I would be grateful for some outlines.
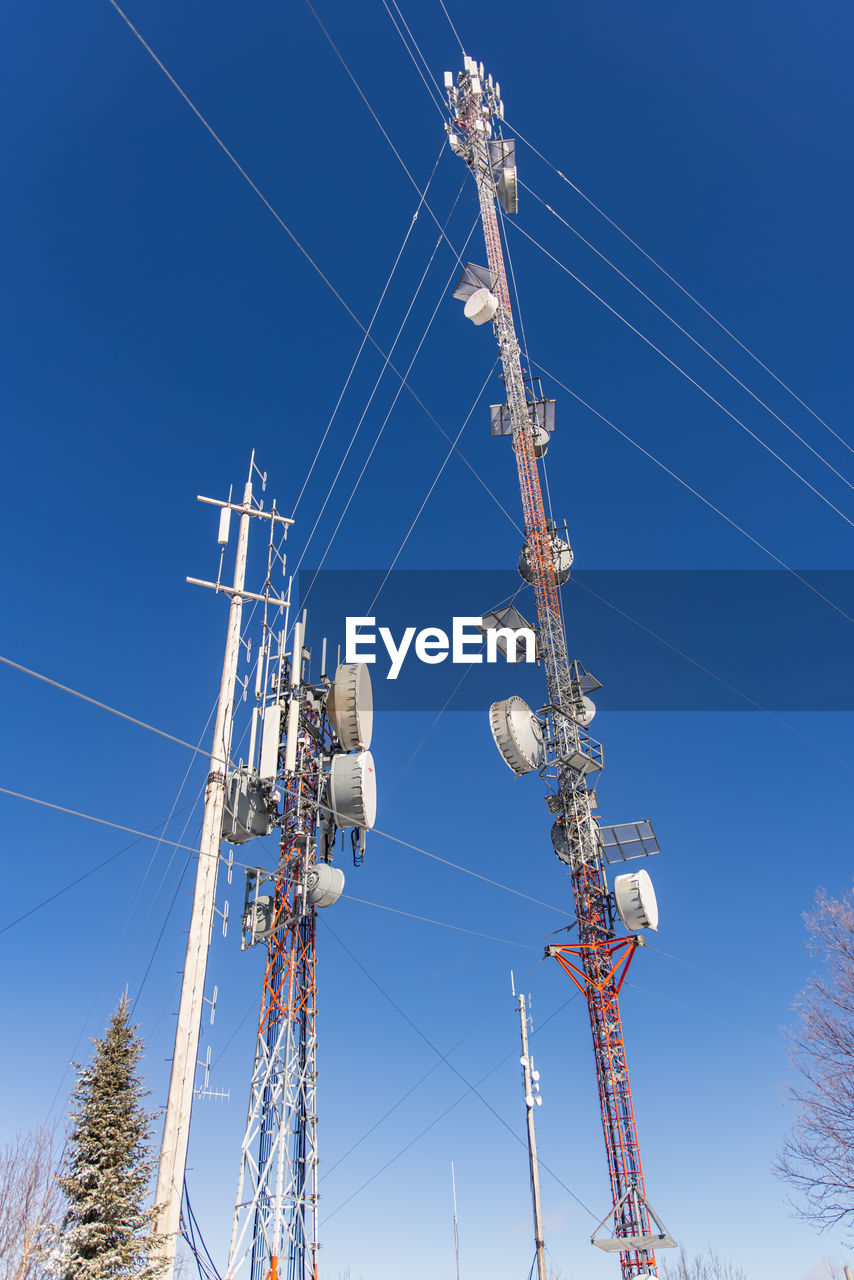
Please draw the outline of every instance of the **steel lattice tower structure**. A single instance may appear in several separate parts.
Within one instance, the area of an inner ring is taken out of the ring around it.
[[[280,660],[278,685],[287,710],[288,748],[284,764],[282,834],[278,867],[271,874],[259,869],[249,878],[244,926],[253,941],[258,933],[267,937],[267,952],[247,1123],[244,1137],[228,1268],[228,1280],[239,1275],[248,1262],[250,1280],[317,1280],[317,1258],[316,955],[315,944],[316,910],[306,894],[315,868],[322,779],[322,752],[329,749],[329,731],[320,701],[300,678],[302,624],[296,623],[290,664]],[[258,894],[268,884],[272,889],[270,896]]]
[[[619,1006],[619,988],[640,938],[616,938],[613,911],[604,871],[600,828],[592,815],[586,777],[595,754],[601,768],[601,750],[585,733],[582,706],[584,669],[569,660],[554,559],[553,534],[546,517],[535,449],[536,416],[526,387],[510,302],[496,203],[510,150],[500,135],[490,146],[494,129],[499,136],[503,114],[499,88],[471,58],[465,57],[465,69],[455,77],[445,73],[451,119],[447,128],[452,149],[464,159],[476,181],[489,270],[489,289],[498,305],[491,317],[500,353],[524,516],[525,552],[536,597],[539,648],[549,693],[545,717],[550,762],[557,789],[550,806],[564,829],[578,929],[578,943],[549,948],[584,993],[588,1005],[614,1210],[595,1231],[593,1241],[606,1250],[620,1253],[623,1279],[656,1274],[654,1246],[674,1244],[647,1202]],[[615,1236],[596,1241],[595,1236],[612,1216]]]

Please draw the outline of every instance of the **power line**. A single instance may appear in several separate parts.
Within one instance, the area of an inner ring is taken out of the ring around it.
[[[819,490],[815,489],[811,484],[792,467],[783,459],[769,446],[756,435],[743,423],[733,414],[727,409],[709,392],[693,379],[673,361],[662,351],[653,343],[648,339],[638,330],[633,326],[631,325],[629,321],[620,315],[614,308],[610,307],[608,303],[607,303],[597,294],[588,286],[576,276],[562,263],[557,259],[552,256],[547,250],[545,250],[543,246],[539,245],[537,241],[520,227],[517,226],[517,229],[522,231],[523,236],[524,235],[535,244],[536,247],[538,248],[550,258],[558,265],[564,270],[584,288],[589,292],[603,305],[609,310],[613,312],[613,314],[629,327],[634,332],[645,342],[649,345],[660,355],[672,365],[679,372],[691,382],[705,395],[710,399],[725,413],[734,421],[744,430],[756,440],[760,445],[774,456],[777,460],[781,462],[783,466],[787,468],[791,472],[819,497],[838,514],[850,525],[854,528],[854,521],[850,520],[845,514],[825,497],[825,495],[821,494]],[[588,199],[583,192],[567,179],[565,175],[560,172],[559,170],[555,169],[556,172],[575,190],[586,200],[592,205],[592,207],[610,222],[612,220],[606,216],[601,210],[599,210],[597,206],[593,205],[593,202],[588,200]],[[715,510],[718,510],[712,504],[707,502],[707,500],[702,497],[696,490],[694,490],[677,476],[676,474],[665,467],[664,469],[668,471],[673,477],[677,479],[680,483],[685,484],[685,487],[689,488],[696,496],[700,497],[701,501],[705,502]],[[520,138],[533,150],[548,164],[551,164],[545,158],[527,139],[523,137],[519,131],[515,131]],[[648,257],[650,256],[644,252],[640,247],[641,246],[636,245],[634,241],[623,232],[621,228],[617,227],[617,223],[612,223],[615,227],[621,234],[625,236],[625,238],[630,240],[630,242],[638,248],[640,252],[644,253],[644,256]],[[448,21],[459,42],[459,38],[448,13],[442,0],[440,0],[443,10]],[[686,297],[687,296],[705,311],[706,309],[702,307],[692,295],[688,294],[686,290],[684,290],[680,284],[679,286],[677,281],[673,280],[673,281],[682,291],[686,293]],[[747,535],[750,539],[751,535],[746,534],[746,531],[740,529],[741,528],[732,521],[728,521],[735,527],[738,528],[740,532],[744,532],[746,537]],[[668,273],[650,258],[650,262],[651,261],[655,263],[653,264],[660,268],[659,269],[663,271],[666,276]],[[707,312],[713,320],[723,328],[725,327],[719,323],[721,322],[715,320],[715,316],[711,316],[711,313]],[[840,475],[840,478],[844,480],[847,485],[848,481],[837,472],[831,467],[832,471],[833,469],[837,475]],[[724,331],[736,341],[739,340],[734,338],[734,335],[730,334],[728,330],[724,329]],[[760,543],[756,542],[756,545],[760,547],[763,551],[767,551],[767,549],[763,547]],[[843,612],[840,610],[838,610],[838,606],[833,605],[833,602],[827,600],[827,603],[831,604],[835,609],[836,607],[839,612]],[[729,520],[729,517],[723,516],[723,512],[718,512],[718,514],[722,514],[723,518]],[[802,440],[800,436],[796,437],[803,443],[806,444],[807,442]],[[823,425],[827,426],[828,425],[822,421],[824,420],[818,419]],[[819,453],[818,455],[822,461],[826,461]],[[753,354],[744,346],[745,351],[748,351],[748,354]],[[760,361],[758,361],[758,358],[754,356],[753,358],[757,360],[757,363],[763,363]],[[832,434],[836,435],[836,433],[832,431],[832,429],[828,427]],[[460,48],[464,51],[463,47],[460,41]],[[580,397],[575,397],[580,400],[581,403],[585,403],[582,400],[581,402]],[[763,402],[759,401],[760,404],[763,404],[763,407],[766,407]],[[804,581],[806,585],[810,585],[803,579],[800,581]],[[768,552],[766,553],[772,556],[772,553]],[[826,600],[826,597],[822,596],[820,597]],[[740,347],[744,345],[739,342]],[[752,542],[757,540],[751,538]],[[851,447],[846,444],[846,447],[852,448]],[[658,465],[664,466],[660,462]],[[812,448],[811,446],[807,445],[808,448]],[[512,272],[512,263],[511,265],[511,274]],[[518,292],[517,294],[517,303],[518,301]],[[789,425],[784,423],[782,424],[787,426]],[[668,278],[673,279],[672,277],[668,276]],[[763,368],[766,368],[766,366],[762,365]],[[576,393],[570,392],[571,395]],[[630,439],[627,435],[625,438]],[[598,253],[598,250],[594,250],[594,251]],[[786,386],[782,382],[781,385]],[[798,435],[794,431],[793,434]],[[784,564],[780,560],[779,563]],[[789,570],[790,572],[794,572],[793,570]],[[812,586],[811,589],[816,590]],[[818,591],[817,594],[822,595]],[[691,336],[686,333],[686,336]],[[768,370],[769,374],[772,371]],[[778,383],[781,380],[777,379]],[[745,390],[750,390],[745,387]],[[751,396],[754,393],[750,392]],[[810,410],[811,414],[814,411]],[[780,419],[781,423],[784,420]],[[836,437],[841,440],[841,437]],[[830,466],[829,462],[826,465]],[[505,243],[506,241],[506,234],[505,236]],[[608,261],[607,258],[603,260]],[[651,298],[647,300],[652,301]],[[658,304],[653,303],[654,306]],[[790,390],[789,387],[785,389]],[[596,412],[595,409],[591,411]],[[818,415],[813,414],[814,417]],[[792,430],[791,427],[787,429]],[[635,443],[634,440],[630,442]],[[845,440],[841,442],[846,443]],[[789,567],[784,565],[787,569]],[[555,168],[553,165],[550,167]],[[602,256],[604,259],[604,255],[599,255]],[[537,366],[540,367],[542,370],[542,366]],[[756,398],[758,401],[758,397],[753,397]],[[609,265],[612,265],[609,261]],[[666,315],[668,313],[662,313]],[[705,348],[701,348],[704,350],[705,352]],[[773,412],[770,409],[769,412]],[[653,455],[647,455],[651,457]],[[847,617],[849,615],[843,615]],[[592,244],[590,247],[593,248]],[[670,319],[669,315],[667,318]],[[562,386],[563,384],[558,383]],[[795,398],[798,399],[797,395]],[[618,268],[613,268],[616,270]],[[677,327],[682,327],[677,325]],[[710,354],[709,352],[705,354]],[[715,357],[710,357],[713,359]],[[777,376],[772,374],[772,376]],[[739,385],[744,385],[743,383]],[[800,400],[799,402],[803,404]],[[805,405],[804,407],[809,407]],[[608,419],[603,419],[606,421]],[[569,228],[573,230],[575,229]],[[676,323],[675,321],[672,323]],[[774,415],[775,417],[778,415]],[[656,461],[658,460],[652,459]],[[776,559],[778,558],[772,557]],[[632,283],[631,281],[628,282]],[[728,370],[725,371],[729,372]],[[628,279],[628,277],[625,278]],[[542,371],[545,372],[545,370]],[[738,379],[735,380],[738,381]],[[613,425],[614,424],[608,424]]]
[[[477,1083],[471,1083],[465,1077],[430,1039],[364,966],[324,919],[323,923],[328,931],[369,981],[412,1029],[466,1087],[468,1093],[474,1093],[492,1115],[522,1146],[526,1144],[504,1118],[480,1091]],[[574,1200],[592,1217],[596,1216],[582,1200],[563,1183],[544,1163],[542,1167],[547,1169]],[[356,1195],[358,1190],[326,1217],[328,1220]]]
[[[651,461],[731,526],[772,559],[849,622],[854,623],[854,619],[837,604],[819,590],[805,578],[691,485],[603,414],[591,405],[538,362],[534,361],[533,364],[545,375],[642,453]]]
[[[854,529],[854,522],[782,457],[685,370],[581,279],[518,224],[513,224],[516,231],[527,239],[547,257],[557,265],[646,344],[660,356],[770,454],[849,525]]]
[[[177,846],[173,846],[171,854],[147,910],[128,951],[133,952],[147,924],[157,900],[170,872],[177,853]],[[183,841],[198,803],[204,793],[206,782],[199,790],[196,795],[178,838],[179,842]],[[188,853],[185,863],[184,874],[189,863],[191,855]],[[152,856],[152,863],[160,850],[156,848]],[[167,919],[171,908],[171,904],[167,911]],[[140,994],[137,990],[137,999]]]
[[[373,119],[411,183],[420,194],[418,186],[410,171],[354,75],[310,0],[304,0],[307,6]],[[425,201],[425,206],[436,224],[455,257],[460,267],[464,266],[463,260],[457,252],[440,223],[438,218],[429,203]]]
[[[170,917],[191,861],[191,855],[188,854],[174,890],[173,896],[164,916],[162,924],[134,998],[138,1001],[141,996],[152,967]]]
[[[729,1027],[737,1026],[742,1035],[745,1031],[779,1048],[779,1043],[777,1039],[756,1031],[753,1025],[746,1028],[733,1023],[730,1019],[726,1019],[693,1005],[687,1004],[643,987],[628,979],[625,985],[647,996],[660,1000],[673,1006],[684,1009],[706,1019]]]
[[[361,899],[348,894],[342,894],[342,898],[363,905],[390,912],[417,921],[434,925],[450,930],[455,931],[486,940],[529,950],[539,950],[531,945],[507,939],[489,935],[460,926],[432,919],[384,904],[380,904]]]
[[[383,6],[396,30],[432,100],[444,122],[446,114],[440,91],[438,98],[434,93],[433,88],[426,77],[402,33],[399,26],[386,1],[382,0]],[[440,88],[419,46],[396,1],[392,0],[396,11],[423,63],[428,75],[437,89]]]
[[[778,724],[847,770],[854,772],[854,767],[811,739],[774,712],[762,705],[743,691],[668,640],[576,578],[571,578],[570,582],[598,600],[666,647],[748,703],[756,710],[769,717]]]
[[[115,0],[108,0],[128,27],[203,125],[207,131],[261,201],[340,304],[378,353],[386,360],[387,355],[340,293],[263,193],[154,52]],[[403,383],[413,400],[445,439],[450,441],[450,437],[421,398],[408,383],[395,365],[389,360],[389,367]],[[458,456],[485,491],[508,519],[515,524],[508,512],[468,459],[458,450]]]
[[[400,397],[403,383],[394,396],[391,404],[382,422],[372,445],[347,499],[308,586],[302,598],[304,604],[313,588],[363,477]],[[454,452],[458,452],[457,445],[464,429],[471,417],[485,390],[492,372],[491,370],[455,438],[451,443],[451,448],[408,530],[388,571],[368,608],[369,613],[379,595],[418,520],[450,457]],[[406,378],[413,367],[438,311],[446,295],[448,285],[453,277],[454,271],[442,290],[422,336],[406,370]],[[331,492],[353,443],[352,439],[327,495],[320,513],[317,518],[309,536],[309,541],[318,525],[322,512],[329,500]],[[367,405],[356,427],[353,439],[360,428],[386,367],[384,367],[372,391]],[[416,296],[433,260],[439,241],[430,260],[416,291]],[[300,568],[307,552],[307,541],[296,567],[296,572]],[[408,312],[392,347],[396,344],[409,313]],[[521,534],[523,532],[505,510],[505,513]],[[477,219],[466,239],[465,248],[477,223]]]
[[[160,850],[160,845],[164,839],[165,829],[175,815],[177,806],[189,778],[194,761],[191,761],[182,779],[164,826],[164,831],[153,851],[144,875],[133,902],[128,909],[120,934],[114,945],[112,954],[108,963],[102,967],[103,976],[90,1006],[84,1018],[69,1058],[73,1060],[88,1023],[101,995],[108,975],[113,972],[113,962],[119,945],[127,930],[128,923],[145,882]],[[178,839],[183,839],[195,808],[207,783],[203,783],[191,804],[187,807],[189,811]],[[59,1081],[48,1111],[50,1116],[59,1097],[69,1069],[67,1064]],[[198,745],[203,741],[215,713],[216,705],[214,701],[199,736]],[[155,901],[176,854],[174,849],[154,896]],[[256,601],[247,621],[247,628],[257,606]],[[131,951],[139,937],[140,929],[131,945]],[[151,910],[151,904],[142,927],[147,920]]]
[[[173,847],[172,852],[143,919],[128,949],[129,954],[133,952],[149,919],[155,903],[176,857],[177,849]],[[178,841],[183,841],[196,808],[206,789],[207,778],[198,789],[192,802],[178,837]],[[152,853],[143,881],[128,914],[132,915],[135,904],[160,850],[157,845]],[[180,784],[167,824],[171,817],[189,779],[193,761],[191,761]],[[199,736],[199,746],[203,740],[214,717],[216,709],[216,700],[212,705],[206,722]],[[126,923],[119,937],[124,937]],[[112,968],[112,963],[107,968]]]
[[[404,840],[374,828],[371,834],[388,839],[397,844],[422,854],[430,859],[438,862],[455,870],[510,893],[536,905],[557,911],[564,915],[568,915],[564,909],[532,897],[513,888],[490,879],[481,874],[459,865]]]
[[[716,365],[776,420],[850,489],[854,490],[854,485],[816,449],[806,440],[787,422],[754,393],[741,379],[711,353],[706,347],[663,308],[651,298],[648,294],[589,241],[533,190],[520,180],[520,185],[540,203],[561,223],[575,235],[594,253],[638,293]]]
[[[155,839],[160,844],[164,838],[156,833],[159,827],[165,828],[172,815],[167,818],[157,824],[148,833],[138,833],[136,838],[48,896],[42,898],[33,906],[19,916],[0,927],[0,934],[5,933],[71,890],[133,848],[144,838]],[[40,804],[47,803],[0,788],[6,794]],[[118,828],[129,832],[131,828]],[[88,815],[76,814],[75,816],[88,817]],[[60,806],[48,805],[53,809]],[[107,823],[105,825],[113,826],[117,824]],[[97,819],[89,819],[93,821],[101,821]],[[75,811],[67,810],[68,814]]]
[[[477,873],[383,831],[373,828],[373,834],[390,840],[451,868],[540,906],[566,914],[563,909],[529,896],[520,891]],[[0,786],[0,793],[56,811],[130,834],[141,839],[162,839],[151,832],[145,832],[92,815],[5,788]],[[170,847],[185,850],[196,855],[221,858],[221,854],[208,854],[197,848],[177,842],[170,842]],[[232,860],[230,865],[243,869],[253,869],[252,865]],[[318,805],[319,810],[333,812],[325,806]],[[114,853],[108,861],[120,855]]]
[[[389,354],[376,380],[357,424],[352,433],[345,452],[306,540],[294,572],[298,572],[306,556],[308,547],[331,497],[332,493],[390,363],[390,358],[399,341],[441,244],[441,236],[436,243],[416,288],[390,348]],[[374,452],[403,390],[401,383],[385,416],[357,479],[352,488],[303,600],[306,599],[323,564]],[[440,306],[446,297],[448,285],[456,272],[455,268],[441,290],[437,303],[405,372],[404,378],[408,378],[424,343]],[[466,243],[477,225],[475,221]],[[463,190],[462,185],[456,200]]]
[[[444,142],[427,183],[411,219],[403,241],[401,245],[362,339],[354,361],[347,376],[309,468],[307,472],[292,510],[292,518],[296,516],[296,512],[348,387],[360,360],[369,336],[408,242],[417,222],[419,212],[433,179],[444,151]]]
[[[476,664],[470,663],[465,669],[440,710],[436,715],[425,733],[401,770],[391,787],[385,794],[387,798],[396,788],[415,758],[422,748],[435,727],[447,710],[464,681]],[[494,612],[508,604],[512,604],[527,585],[523,581],[512,595],[499,602],[490,611]]]
[[[488,373],[450,448],[443,461],[406,533],[403,538],[367,611],[369,615],[402,553],[404,548],[439,481],[464,431],[477,407],[480,402],[497,365],[497,360]]]
[[[161,837],[151,832],[143,832],[130,827],[100,818],[54,803],[11,790],[0,786],[0,793],[35,804],[39,806],[83,819],[100,825],[131,834],[142,839],[152,839],[160,841]],[[182,844],[175,844],[175,848],[186,849],[200,856],[204,856],[199,849]],[[111,857],[119,856],[116,854]]]
[[[722,983],[753,997],[757,996],[773,1007],[779,1007],[776,1002],[768,1000],[761,990],[754,986],[749,986],[725,977],[718,971],[704,968],[686,960],[682,957],[671,954],[647,942],[646,950],[671,960],[705,976],[714,978]]]
[[[459,43],[461,52],[465,52],[464,47],[450,16],[443,0],[439,0],[439,3],[455,37]]]
[[[826,422],[710,311],[621,227],[598,206],[515,127],[508,124],[519,139],[523,142],[592,208],[669,280],[771,377],[842,444],[852,453],[854,448]]]
[[[388,1108],[380,1118],[376,1121],[325,1171],[325,1177],[329,1177],[343,1162],[431,1076],[438,1070],[442,1062],[436,1061]],[[506,1004],[506,995],[502,996],[492,1004],[447,1051],[450,1057],[499,1007]],[[525,982],[538,966],[540,960],[527,971],[521,980]],[[476,1083],[482,1083],[484,1077]]]
[[[259,1003],[257,997],[253,997],[252,1001],[241,1019],[225,1043],[212,1063],[212,1067],[216,1066],[222,1059],[227,1050],[245,1024],[247,1020],[253,1011],[258,1009]]]
[[[0,662],[5,665],[98,708],[106,711],[115,716],[210,759],[210,753],[205,750],[107,704],[91,697],[69,686],[63,684],[45,675],[27,667],[0,654]],[[219,758],[217,763],[224,763]]]

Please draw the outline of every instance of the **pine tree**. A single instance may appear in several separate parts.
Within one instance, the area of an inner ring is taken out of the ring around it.
[[[154,1117],[141,1104],[146,1095],[136,1071],[144,1047],[128,1019],[129,1000],[123,996],[102,1040],[94,1039],[95,1053],[90,1065],[79,1068],[69,1110],[72,1123],[60,1184],[66,1200],[66,1211],[61,1224],[56,1274],[64,1280],[151,1280],[161,1273],[162,1263],[152,1260],[154,1208],[143,1208],[155,1162],[147,1145]]]

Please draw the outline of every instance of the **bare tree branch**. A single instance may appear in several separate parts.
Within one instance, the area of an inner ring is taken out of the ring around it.
[[[746,1272],[721,1258],[712,1248],[707,1250],[705,1254],[689,1259],[683,1247],[673,1259],[661,1254],[658,1269],[661,1280],[747,1280]]]
[[[50,1229],[60,1211],[61,1195],[56,1180],[58,1162],[54,1153],[54,1133],[49,1127],[43,1126],[31,1132],[18,1136],[0,1148],[0,1280],[37,1280],[46,1274],[46,1254],[51,1238]]]
[[[854,1235],[854,894],[835,900],[819,889],[813,909],[804,915],[808,947],[822,968],[811,977],[795,1003],[800,1023],[788,1032],[789,1057],[801,1079],[787,1090],[790,1101],[800,1109],[776,1165],[776,1173],[791,1186],[796,1198],[791,1202],[798,1215],[824,1230],[839,1224]]]

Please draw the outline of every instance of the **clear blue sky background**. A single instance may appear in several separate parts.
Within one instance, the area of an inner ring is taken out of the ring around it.
[[[2,13],[2,46],[4,535],[7,557],[2,653],[193,742],[202,737],[219,678],[225,605],[183,581],[216,573],[215,520],[193,498],[242,483],[253,445],[283,509],[290,510],[361,341],[358,329],[106,0],[75,6],[9,2]],[[586,1208],[543,1172],[547,1243],[564,1280],[615,1275],[615,1264],[586,1243],[609,1199],[585,1010],[557,966],[540,961],[545,936],[565,922],[569,898],[536,779],[513,782],[490,742],[485,709],[480,714],[383,714],[375,731],[382,829],[554,906],[536,906],[375,836],[349,895],[456,927],[452,930],[345,900],[324,917],[319,939],[323,1279],[453,1276],[449,1166],[455,1160],[464,1276],[525,1277],[533,1254],[525,1151],[478,1097],[464,1087],[362,971],[446,1054],[462,1074],[521,1139],[523,1127],[510,968],[531,997],[544,1104],[537,1114],[542,1158]],[[520,131],[850,441],[851,12],[841,3],[547,3],[470,3],[450,9],[467,49],[501,80],[509,129]],[[790,1119],[780,1088],[789,1075],[781,1031],[810,969],[800,917],[820,884],[839,894],[850,889],[850,714],[626,713],[608,709],[608,674],[587,651],[578,655],[604,682],[596,728],[609,758],[599,793],[606,822],[651,816],[664,848],[652,867],[662,924],[625,988],[624,1013],[648,1190],[665,1223],[692,1253],[712,1245],[758,1280],[818,1280],[823,1256],[841,1256],[839,1233],[820,1238],[792,1217],[770,1167]],[[518,224],[695,377],[843,513],[829,507],[518,232],[508,233],[531,355],[787,563],[802,570],[852,568],[852,455],[521,143],[519,176],[722,360],[847,479],[836,477],[523,190]],[[50,895],[128,844],[119,833],[4,796],[0,1106],[4,1135],[63,1113],[70,1074],[128,983],[147,1047],[152,1102],[164,1102],[191,883],[183,852],[142,841],[51,903]],[[304,3],[172,4],[151,0],[128,15],[355,312],[369,319],[418,202],[416,193]],[[559,411],[548,471],[555,512],[569,521],[578,565],[588,569],[766,569],[774,562],[612,430],[547,380]],[[7,669],[3,673],[3,786],[146,831],[165,820],[189,768],[169,834],[193,844],[205,764],[186,751]],[[231,1102],[196,1107],[188,1181],[208,1244],[224,1262],[245,1109],[263,956],[238,952],[236,927],[213,941],[209,974],[220,1001],[202,1043]],[[328,554],[331,568],[388,566],[447,453],[446,441],[404,393]],[[442,122],[381,4],[324,0],[319,13],[418,184],[426,182],[443,142]],[[495,359],[490,333],[466,324],[447,287],[455,259],[440,245],[397,350],[407,363],[440,303],[410,381],[447,431],[455,435]],[[451,460],[407,543],[402,567],[504,569],[516,562],[519,534],[462,464]],[[298,512],[290,563],[318,564],[398,385],[385,377],[310,545],[306,539],[381,366],[371,352],[359,364]],[[375,325],[379,343],[391,343],[437,239],[422,210]],[[481,405],[460,445],[514,518],[519,502],[507,442],[491,440]],[[433,72],[460,66],[460,49],[437,2],[403,7]],[[429,201],[444,220],[467,175],[446,150]],[[799,686],[823,660],[821,629],[792,648],[789,681]],[[477,213],[469,179],[448,228],[461,247]],[[335,1168],[350,1147],[432,1066],[432,1075]],[[244,889],[222,883],[236,921]],[[496,673],[495,697],[513,692],[512,673]]]

